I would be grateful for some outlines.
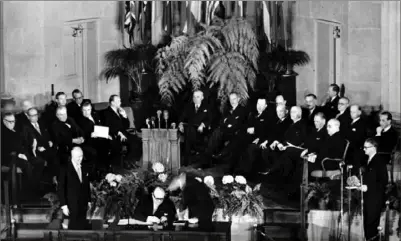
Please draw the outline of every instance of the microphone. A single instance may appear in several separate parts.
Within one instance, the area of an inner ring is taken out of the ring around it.
[[[366,170],[364,167],[360,167],[362,168],[359,168],[359,171],[360,175],[364,174]]]
[[[156,117],[152,116],[151,119],[152,127],[155,128],[155,123]]]

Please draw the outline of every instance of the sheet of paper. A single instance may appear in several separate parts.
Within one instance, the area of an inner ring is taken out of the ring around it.
[[[105,138],[107,139],[109,135],[109,127],[95,125],[94,128],[94,132],[96,136],[101,138]]]

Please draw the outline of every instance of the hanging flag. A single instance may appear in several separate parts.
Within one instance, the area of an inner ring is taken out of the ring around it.
[[[117,2],[117,17],[116,22],[117,28],[120,34],[122,46],[125,46],[124,37],[124,25],[126,13],[125,12],[125,2],[121,1]]]
[[[263,26],[264,32],[270,44],[272,43],[271,36],[271,23],[269,11],[268,5],[267,1],[262,1],[263,5]]]
[[[182,31],[183,33],[187,34],[188,32],[188,18],[187,14],[189,6],[189,1],[184,1],[186,2],[181,2],[181,22],[183,22]]]

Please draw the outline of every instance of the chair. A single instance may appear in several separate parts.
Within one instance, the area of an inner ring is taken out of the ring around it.
[[[311,176],[317,178],[328,178],[332,179],[335,176],[337,176],[341,174],[341,172],[339,169],[335,170],[326,170],[324,165],[326,161],[336,161],[340,164],[341,162],[345,162],[346,157],[348,150],[350,142],[347,139],[346,141],[346,146],[342,158],[327,158],[327,157],[322,160],[322,170],[318,170],[312,171]]]
[[[378,154],[386,155],[390,156],[390,159],[388,164],[387,165],[387,170],[389,174],[389,176],[388,174],[390,180],[389,181],[390,183],[394,183],[394,162],[396,161],[396,157],[397,151],[401,144],[401,137],[399,137],[397,141],[397,143],[394,147],[392,151],[393,152],[378,152]]]

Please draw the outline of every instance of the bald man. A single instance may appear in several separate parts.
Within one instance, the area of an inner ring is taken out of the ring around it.
[[[87,228],[86,214],[87,212],[90,200],[90,191],[89,176],[86,168],[81,166],[83,157],[83,150],[79,147],[74,147],[71,151],[70,160],[61,168],[58,180],[58,193],[61,207],[63,214],[69,218],[69,222],[68,229],[75,230],[81,230]]]
[[[340,130],[340,122],[336,119],[331,119],[327,125],[327,131],[329,136],[316,154],[310,155],[308,160],[312,163],[308,171],[318,170],[322,170],[322,160],[325,158],[331,158],[333,159],[338,158],[342,158],[344,154],[346,146],[346,141],[339,132]],[[339,169],[339,162],[335,161],[326,161],[324,166],[326,170],[335,170]]]
[[[30,125],[30,122],[28,116],[28,110],[33,107],[33,105],[29,100],[25,100],[21,102],[21,107],[22,111],[14,117],[16,117],[16,128],[22,131],[24,128],[24,126],[26,126]]]

